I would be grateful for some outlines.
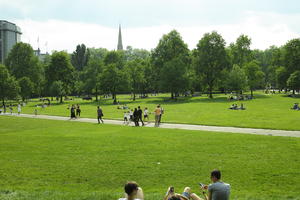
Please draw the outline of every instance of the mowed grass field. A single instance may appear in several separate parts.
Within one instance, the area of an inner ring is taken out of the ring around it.
[[[292,98],[282,94],[273,94],[266,95],[260,92],[256,92],[254,100],[240,101],[229,101],[227,95],[214,95],[214,99],[209,99],[206,95],[199,97],[181,97],[176,101],[170,101],[169,94],[159,94],[159,96],[149,96],[149,98],[143,99],[138,98],[134,101],[130,100],[130,95],[117,95],[121,105],[125,104],[132,109],[140,105],[143,108],[148,107],[149,111],[153,112],[157,104],[161,104],[165,111],[162,122],[210,125],[225,126],[244,127],[261,128],[291,130],[300,130],[300,111],[295,111],[290,109],[295,102],[300,102],[300,98]],[[99,105],[103,108],[104,114],[104,118],[115,119],[123,119],[124,110],[117,109],[118,106],[112,104],[112,99],[102,99],[98,102],[92,101],[84,101],[80,99],[76,99],[71,101],[66,101],[62,104],[56,103],[55,100],[53,105],[44,109],[38,108],[38,114],[65,116],[70,116],[70,110],[67,109],[68,105],[76,104],[80,104],[82,112],[81,117],[96,118],[96,106]],[[31,102],[21,112],[33,114],[36,105],[42,102]],[[247,109],[243,111],[239,110],[230,110],[228,109],[233,103],[241,104],[242,102]],[[154,116],[152,113],[150,120],[154,121]]]
[[[161,200],[169,185],[174,185],[176,192],[181,192],[185,186],[189,186],[199,195],[198,182],[209,183],[209,172],[216,167],[222,171],[223,180],[231,184],[232,189],[231,199],[263,200],[268,199],[300,199],[300,156],[300,139],[296,138],[207,132],[139,127],[129,127],[100,124],[81,123],[72,121],[56,121],[5,116],[0,116],[0,200],[59,200],[64,199],[107,200],[118,199],[123,193],[123,185],[128,180],[135,180],[144,188],[146,200]]]

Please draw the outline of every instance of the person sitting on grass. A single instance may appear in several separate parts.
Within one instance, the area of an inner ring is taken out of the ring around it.
[[[290,109],[296,110],[300,110],[298,103],[294,103],[293,107]]]
[[[244,103],[242,103],[240,108],[238,109],[242,110],[246,110],[246,109],[243,104]]]
[[[121,198],[118,200],[143,200],[144,198],[144,196],[143,191],[141,187],[139,187],[137,183],[133,181],[129,181],[131,182],[127,182],[124,187],[125,193],[125,198]]]
[[[232,104],[230,108],[229,109],[233,110],[237,110],[238,108],[237,104]]]
[[[170,186],[167,191],[166,195],[164,196],[163,200],[191,200],[189,199],[196,200],[204,200],[201,198],[196,194],[191,192],[191,188],[189,187],[185,187],[183,193],[181,194],[175,193],[174,188],[175,187]]]
[[[201,189],[208,190],[208,195],[206,196],[204,191],[203,194],[204,194],[206,199],[209,200],[229,200],[230,192],[230,184],[225,183],[221,181],[221,171],[216,169],[211,172],[211,179],[213,183],[207,186],[208,185],[203,185],[201,188]]]

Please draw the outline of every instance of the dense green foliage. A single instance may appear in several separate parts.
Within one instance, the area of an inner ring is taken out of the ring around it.
[[[97,200],[117,199],[123,195],[123,184],[128,180],[135,180],[143,187],[146,200],[161,200],[168,186],[174,185],[176,192],[181,192],[185,186],[190,186],[196,193],[200,194],[198,182],[210,183],[209,171],[218,167],[223,173],[223,180],[231,184],[231,199],[255,199],[259,200],[270,199],[276,200],[289,199],[299,200],[299,158],[300,142],[299,138],[245,135],[225,133],[149,128],[124,127],[108,125],[19,118],[4,116],[0,116],[1,127],[0,132],[0,200],[19,200],[23,199],[38,200],[82,199]]]
[[[18,94],[24,100],[31,97],[42,97],[49,96],[61,98],[68,95],[85,96],[96,96],[96,102],[99,95],[111,96],[117,104],[117,94],[124,93],[133,93],[132,101],[136,100],[136,96],[146,97],[150,94],[162,93],[170,93],[171,98],[176,101],[178,97],[183,95],[187,96],[196,93],[208,93],[211,99],[214,92],[225,93],[229,91],[234,91],[242,94],[250,90],[252,95],[254,90],[263,89],[267,92],[276,89],[287,91],[293,90],[293,94],[299,91],[298,83],[294,73],[300,69],[300,39],[292,39],[283,46],[279,47],[273,46],[265,50],[250,49],[251,39],[246,35],[240,35],[235,42],[227,45],[221,35],[214,31],[203,35],[199,40],[196,48],[190,51],[180,35],[176,30],[172,31],[162,36],[157,45],[151,52],[143,49],[135,49],[129,46],[125,50],[111,51],[101,48],[88,48],[83,44],[77,45],[76,49],[70,56],[65,52],[55,52],[51,55],[46,56],[40,61],[29,44],[19,43],[15,45],[5,62],[10,74],[16,78],[23,86]],[[235,65],[239,66],[239,71],[243,76],[234,81],[232,77],[237,77]],[[62,89],[54,89],[54,81],[60,81],[63,85]]]

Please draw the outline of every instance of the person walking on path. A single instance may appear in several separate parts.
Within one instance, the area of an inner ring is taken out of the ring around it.
[[[138,107],[138,122],[141,121],[142,122],[142,126],[144,126],[144,123],[142,119],[143,112],[141,108],[140,107],[139,105]]]
[[[160,106],[162,105],[159,104],[161,112],[159,113],[161,113],[159,117],[159,125],[161,123],[162,115],[163,113],[164,115],[164,108]]]
[[[133,118],[135,125],[135,126],[139,126],[139,113],[137,109],[138,108],[135,108],[133,114]]]
[[[77,104],[76,111],[76,117],[80,117],[81,110],[79,104]]]
[[[104,115],[103,116],[103,112],[101,108],[101,107],[98,106],[97,109],[97,116],[98,124],[100,124],[100,120],[103,124],[104,122],[102,118]]]
[[[75,107],[73,104],[70,111],[71,117],[69,118],[73,119],[76,119],[75,112]]]
[[[155,127],[159,127],[160,122],[161,110],[160,106],[159,104],[155,110],[154,109],[155,119]]]
[[[18,113],[19,116],[21,113],[21,104],[19,103],[17,107]]]
[[[147,106],[144,110],[144,122],[147,118],[147,122],[149,123],[149,115],[148,117],[149,113]]]

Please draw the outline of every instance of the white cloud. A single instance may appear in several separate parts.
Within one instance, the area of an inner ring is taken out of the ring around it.
[[[271,13],[267,13],[247,12],[239,21],[237,24],[227,24],[208,26],[182,26],[174,27],[167,25],[148,27],[130,28],[122,27],[123,45],[125,47],[129,45],[135,48],[143,48],[149,50],[156,47],[160,38],[165,34],[174,29],[178,30],[182,36],[184,41],[188,44],[190,49],[194,48],[205,32],[210,32],[214,30],[221,34],[228,44],[235,41],[240,34],[247,34],[252,40],[252,48],[265,49],[272,45],[280,46],[284,44],[289,40],[300,36],[299,32],[293,29],[296,21],[300,21],[300,15],[282,15]],[[39,37],[41,51],[46,51],[45,42],[49,43],[47,49],[50,53],[53,50],[66,50],[70,52],[74,51],[77,44],[83,43],[90,47],[103,47],[111,50],[116,48],[118,35],[118,26],[116,23],[116,28],[110,28],[95,24],[89,24],[77,22],[71,22],[56,20],[41,21],[25,20],[16,20],[15,23],[21,27],[23,33],[22,37],[22,41],[29,42],[36,50],[37,46],[37,38]]]

